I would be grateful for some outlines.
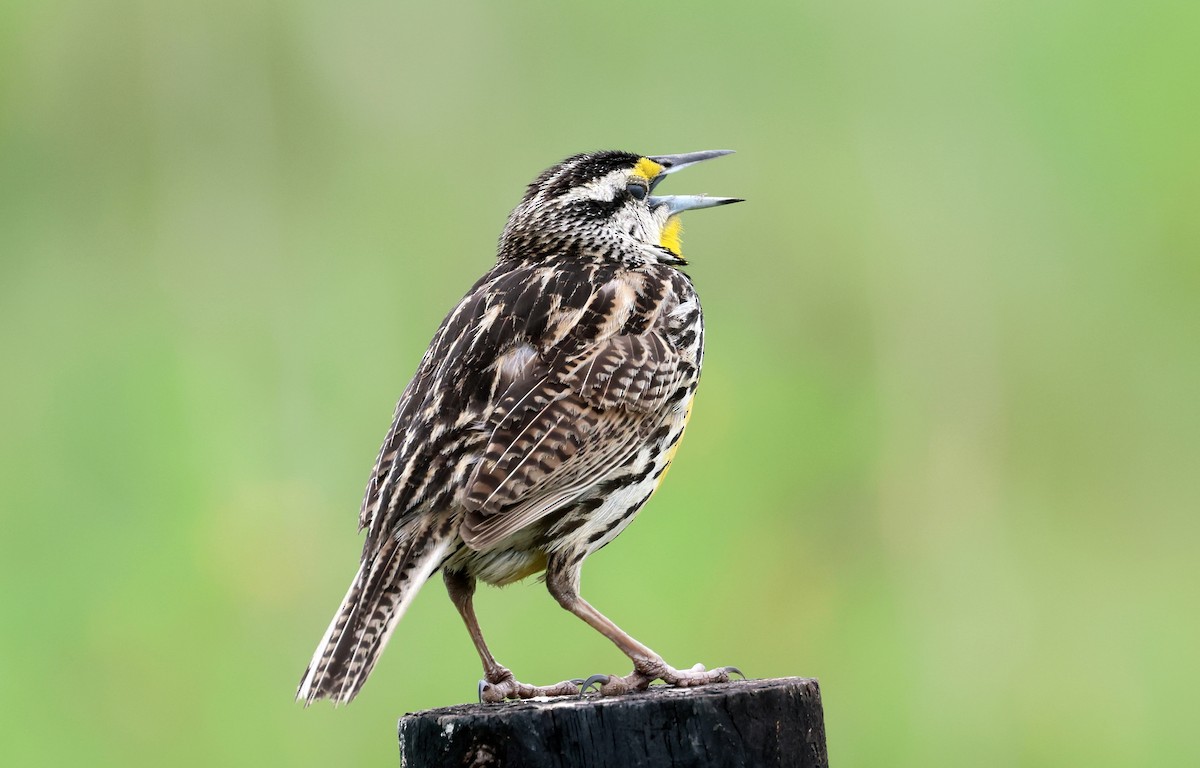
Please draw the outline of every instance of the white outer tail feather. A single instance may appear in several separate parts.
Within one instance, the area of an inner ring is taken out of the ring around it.
[[[295,699],[305,701],[306,705],[311,701],[310,696],[312,688],[324,654],[339,621],[342,616],[349,608],[348,604],[351,598],[355,593],[362,578],[367,564],[363,563],[359,568],[336,612],[321,639],[311,660],[304,678],[301,682]]]
[[[351,608],[351,600],[361,597],[359,590],[363,580],[368,574],[365,570],[368,566],[365,562],[360,567],[339,607],[317,647],[304,678],[297,691],[296,699],[305,702],[306,706],[314,700],[313,690],[326,670],[321,669],[321,663],[331,642],[336,644],[337,640],[334,636],[339,621]],[[376,658],[387,644],[398,623],[405,613],[422,586],[441,563],[452,543],[452,539],[446,538],[433,544],[423,555],[417,571],[412,577],[399,602],[386,624],[377,647]],[[340,687],[337,695],[330,697],[335,705],[349,702],[361,687],[361,681],[374,667],[374,658],[362,665],[357,674],[346,678]],[[352,631],[353,627],[347,625],[342,631]]]

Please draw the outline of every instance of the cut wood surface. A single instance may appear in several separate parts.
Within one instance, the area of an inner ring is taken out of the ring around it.
[[[402,766],[409,768],[432,768],[436,766],[525,766],[529,768],[615,766],[800,766],[814,768],[828,765],[820,691],[816,679],[783,678],[743,681],[690,688],[653,687],[648,691],[610,697],[589,696],[456,706],[406,715],[398,724]]]

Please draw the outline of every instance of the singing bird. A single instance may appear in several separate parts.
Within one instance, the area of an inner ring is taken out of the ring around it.
[[[741,201],[735,198],[653,194],[667,175],[731,151],[717,150],[674,155],[647,156],[615,150],[578,154],[548,168],[529,185],[501,235],[495,266],[481,277],[443,321],[401,398],[369,480],[358,522],[366,537],[357,574],[302,678],[296,697],[307,704],[322,698],[348,703],[358,693],[397,624],[422,585],[438,570],[484,665],[478,692],[482,701],[574,694],[596,685],[604,695],[644,688],[657,679],[677,687],[727,681],[736,668],[676,670],[580,597],[580,570],[585,557],[614,540],[656,490],[672,461],[690,414],[703,359],[704,325],[700,301],[683,267],[680,213]],[[625,677],[601,675],[544,686],[523,684],[493,657],[484,640],[471,603],[477,580],[503,586],[543,571],[548,590],[561,605],[615,643],[633,661],[633,672]]]

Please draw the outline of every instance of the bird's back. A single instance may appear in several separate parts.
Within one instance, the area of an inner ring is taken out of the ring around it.
[[[507,583],[536,568],[541,550],[578,546],[590,551],[612,539],[656,486],[665,468],[664,458],[680,437],[702,362],[703,326],[700,304],[688,277],[673,267],[656,264],[630,265],[566,254],[534,263],[504,262],[486,274],[445,318],[401,401],[367,488],[361,523],[369,530],[364,555],[415,517],[427,512],[448,510],[465,543],[446,559],[471,562],[485,581]]]

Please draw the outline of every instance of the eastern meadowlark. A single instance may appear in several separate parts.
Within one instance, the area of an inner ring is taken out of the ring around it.
[[[718,150],[649,157],[615,150],[575,155],[542,172],[530,185],[502,231],[496,265],[481,277],[443,321],[401,398],[369,480],[358,522],[366,534],[359,570],[302,679],[296,696],[307,704],[321,697],[347,703],[358,693],[396,625],[423,583],[440,568],[450,597],[461,614],[484,666],[479,697],[486,701],[577,693],[593,684],[606,694],[645,687],[656,679],[680,687],[728,680],[733,668],[676,670],[582,599],[578,590],[583,559],[615,538],[656,490],[671,462],[687,422],[701,369],[704,337],[703,313],[690,279],[681,271],[680,212],[738,202],[735,198],[652,194],[667,174],[730,152]],[[476,580],[503,586],[544,570],[549,591],[559,603],[615,643],[634,662],[632,674],[535,686],[520,683],[489,652],[471,606]]]

